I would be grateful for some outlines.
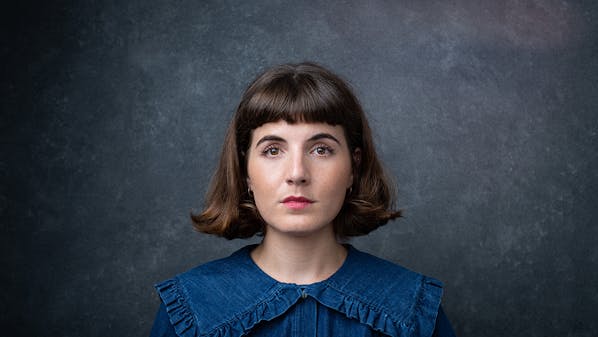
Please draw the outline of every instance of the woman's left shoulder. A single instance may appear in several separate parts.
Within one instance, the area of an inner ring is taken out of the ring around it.
[[[443,282],[434,278],[409,269],[401,265],[359,250],[352,246],[348,246],[350,259],[349,268],[356,272],[356,277],[368,279],[370,282],[381,283],[386,286],[390,285],[407,287],[411,286],[418,287],[426,284],[439,289],[443,288]]]
[[[346,308],[351,308],[346,314],[350,317],[357,317],[367,324],[371,320],[384,323],[378,328],[392,336],[413,335],[431,336],[438,316],[443,290],[443,283],[436,279],[411,270],[400,265],[359,250],[348,245],[348,253],[346,262],[337,273],[327,281],[327,286],[334,290],[342,300],[338,306],[339,312]]]

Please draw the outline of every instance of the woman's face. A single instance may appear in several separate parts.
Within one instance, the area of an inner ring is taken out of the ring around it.
[[[248,185],[253,193],[257,209],[267,225],[266,233],[273,231],[294,235],[308,235],[332,228],[332,222],[342,207],[347,191],[352,185],[352,158],[342,126],[334,126],[323,123],[303,123],[289,124],[284,121],[263,124],[253,131],[247,161]]]

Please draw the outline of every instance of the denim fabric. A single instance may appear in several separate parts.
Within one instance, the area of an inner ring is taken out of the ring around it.
[[[243,336],[377,336],[454,336],[450,324],[440,307],[442,282],[408,270],[400,266],[359,251],[347,244],[348,254],[346,260],[339,270],[327,280],[309,285],[299,285],[278,282],[260,270],[250,257],[250,251],[256,246],[246,246],[228,257],[208,263],[156,285],[162,301],[152,332],[151,337],[166,336],[193,337],[198,336],[224,337]]]

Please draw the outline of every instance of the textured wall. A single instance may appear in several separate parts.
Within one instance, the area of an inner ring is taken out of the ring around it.
[[[1,324],[10,327],[13,336],[147,336],[159,301],[151,285],[199,263],[225,255],[248,242],[223,240],[192,232],[188,212],[199,209],[228,122],[246,84],[262,69],[282,62],[312,60],[325,64],[351,81],[369,114],[381,155],[397,180],[406,217],[354,242],[356,246],[445,281],[445,309],[459,336],[595,336],[598,332],[598,252],[597,247],[598,187],[598,7],[591,1],[314,1],[299,4],[293,1],[134,1],[45,2],[3,9],[2,76],[2,111],[0,122]]]

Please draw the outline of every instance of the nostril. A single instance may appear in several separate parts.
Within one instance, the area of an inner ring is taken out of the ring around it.
[[[302,185],[307,184],[307,179],[302,177],[303,178],[289,178],[286,180],[287,184],[291,184],[291,185],[295,184],[298,185]]]

